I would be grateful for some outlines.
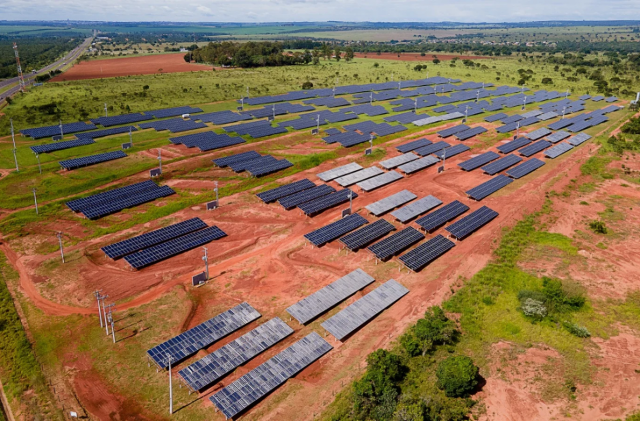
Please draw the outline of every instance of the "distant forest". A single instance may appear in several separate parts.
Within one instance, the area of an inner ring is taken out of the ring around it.
[[[211,42],[204,47],[192,49],[192,52],[185,55],[185,61],[194,61],[200,63],[208,63],[223,66],[233,66],[245,68],[265,66],[280,66],[302,64],[307,64],[313,62],[313,57],[310,51],[301,52],[297,52],[290,54],[285,53],[285,48],[301,48],[299,47],[293,47],[291,43],[286,44],[279,42],[248,42],[244,43],[224,42],[215,43]]]
[[[53,62],[80,44],[82,39],[67,37],[24,37],[17,40],[18,47],[22,70],[25,73],[35,69],[35,71]],[[0,79],[5,78],[9,78],[17,76],[17,69],[15,56],[13,48],[13,40],[6,37],[0,37]]]

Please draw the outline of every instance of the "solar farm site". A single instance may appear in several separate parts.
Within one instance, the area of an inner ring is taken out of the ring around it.
[[[514,349],[514,360],[535,352],[530,328],[570,330],[566,325],[595,326],[566,308],[550,322],[551,306],[537,316],[523,315],[526,299],[500,295],[513,286],[481,283],[499,275],[480,277],[488,268],[507,267],[528,298],[536,301],[551,282],[572,260],[584,259],[615,246],[617,223],[624,220],[598,183],[621,197],[637,174],[634,157],[598,161],[609,137],[631,117],[629,100],[527,83],[475,73],[466,78],[442,65],[437,72],[408,69],[402,78],[376,66],[385,76],[379,80],[345,78],[333,85],[293,90],[256,90],[220,102],[148,103],[125,112],[94,112],[77,122],[71,118],[48,125],[15,125],[16,159],[10,149],[0,177],[6,192],[21,192],[5,199],[0,219],[4,268],[16,274],[7,283],[39,339],[55,348],[56,361],[42,360],[56,382],[57,402],[89,419],[353,419],[337,415],[353,383],[367,378],[378,362],[367,357],[381,350],[392,353],[405,346],[402,360],[409,371],[423,363],[430,371],[450,354],[477,356],[470,345],[469,302],[491,341]],[[441,305],[457,334],[412,348],[426,311]],[[522,261],[512,261],[500,244],[534,218],[544,218],[544,234],[527,227],[527,246],[517,252]],[[492,360],[479,368],[488,383],[466,395],[498,407]],[[488,311],[508,308],[491,331],[486,329]],[[446,406],[463,400],[438,391]],[[561,239],[579,231],[580,246]],[[600,228],[598,247],[584,245]],[[530,360],[552,361],[551,350]],[[577,345],[564,337],[573,349],[587,349],[583,342]],[[2,135],[0,141],[12,146],[12,135]],[[604,281],[598,287],[615,297]],[[595,174],[601,164],[611,172]],[[393,413],[378,419],[401,419]],[[631,282],[619,289],[633,291]]]

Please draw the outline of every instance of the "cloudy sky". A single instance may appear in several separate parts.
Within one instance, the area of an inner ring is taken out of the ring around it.
[[[111,0],[104,2],[88,2],[84,0],[2,0],[0,19],[13,20],[65,20],[124,21],[256,22],[325,21],[329,20],[346,21],[376,21],[395,22],[410,21],[431,22],[448,21],[471,22],[503,22],[545,20],[615,20],[640,19],[640,0],[449,0],[441,1],[409,0],[213,0],[206,1],[178,0]]]

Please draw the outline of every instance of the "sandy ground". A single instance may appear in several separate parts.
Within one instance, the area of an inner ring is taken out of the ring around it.
[[[72,68],[50,80],[54,82],[104,78],[120,76],[166,73],[186,72],[190,71],[209,70],[213,68],[212,66],[185,62],[182,54],[160,54],[154,55],[85,61],[78,64],[74,64]]]
[[[424,56],[421,56],[420,53],[401,53],[383,52],[379,54],[374,52],[364,53],[357,52],[359,53],[354,53],[354,57],[359,58],[378,59],[402,61],[434,61],[434,53],[428,53]],[[490,58],[491,57],[479,56],[453,55],[445,54],[436,54],[437,58],[443,61],[450,60],[456,57],[461,60],[468,59],[473,60]]]
[[[365,355],[377,348],[386,346],[421,315],[428,306],[437,304],[451,294],[451,287],[461,277],[471,277],[487,263],[503,228],[512,224],[533,209],[539,208],[550,189],[561,190],[579,175],[579,166],[592,153],[590,145],[584,145],[560,160],[547,160],[547,165],[479,203],[467,198],[464,192],[491,178],[477,171],[464,172],[455,165],[471,157],[470,151],[447,160],[447,171],[438,175],[434,166],[369,193],[362,193],[354,202],[354,208],[371,222],[377,219],[366,213],[365,206],[406,188],[421,197],[431,194],[448,203],[457,199],[471,207],[471,211],[487,205],[501,215],[465,240],[456,242],[455,248],[419,273],[408,272],[395,259],[378,265],[365,249],[353,254],[341,250],[337,241],[317,249],[306,244],[302,235],[338,219],[341,206],[309,219],[296,210],[286,211],[276,204],[264,205],[250,192],[221,198],[221,208],[207,213],[200,205],[181,211],[167,218],[69,247],[66,254],[75,256],[62,273],[51,273],[50,280],[38,274],[38,268],[58,254],[39,255],[28,249],[21,257],[5,244],[0,246],[19,273],[21,289],[38,308],[51,315],[94,314],[92,291],[99,287],[115,301],[127,300],[117,306],[120,311],[151,302],[176,286],[188,284],[192,275],[201,271],[201,249],[196,249],[138,271],[127,268],[123,260],[113,261],[105,257],[99,247],[163,225],[197,216],[210,225],[219,225],[229,236],[209,244],[210,272],[221,293],[204,298],[200,306],[232,305],[245,300],[261,312],[265,320],[274,316],[285,317],[287,307],[359,266],[379,281],[347,300],[340,309],[392,277],[410,289],[410,293],[343,343],[327,338],[335,349],[266,398],[245,415],[243,419],[278,420],[311,419],[331,402],[335,393],[361,371]],[[113,413],[128,419],[137,409],[104,384],[90,366],[77,361],[74,354],[63,362],[74,367],[74,390],[89,413],[100,419],[112,418]],[[534,396],[521,391],[509,392],[511,386],[499,383],[500,379],[489,379],[484,394],[491,409],[528,407],[527,419],[548,419],[545,412],[538,412]],[[199,396],[207,397],[313,330],[325,333],[316,323],[301,327],[295,321],[288,323],[296,330],[293,335],[251,361]],[[279,182],[287,182],[308,178],[319,184],[316,174],[352,161],[357,156],[349,156],[294,175]],[[212,188],[209,181],[174,179],[170,182],[179,188],[197,190]],[[206,320],[201,307],[195,307],[182,325],[185,330]],[[71,222],[63,230],[81,238],[82,225]],[[393,146],[408,140],[399,139],[387,144],[387,159],[398,154]],[[213,345],[207,354],[247,331],[242,330]],[[96,383],[105,393],[97,394],[89,386]],[[211,406],[208,399],[199,399],[197,405]],[[184,153],[184,147],[170,147],[178,154]],[[564,223],[561,218],[554,229],[563,230]],[[464,143],[471,145],[484,140],[475,138]],[[406,227],[385,215],[399,229]],[[505,412],[505,419],[522,419]],[[426,237],[446,233],[442,228]],[[191,359],[176,367],[177,371],[195,359]],[[545,358],[543,354],[531,356],[532,360]],[[56,288],[43,288],[53,280]],[[165,202],[159,201],[146,206],[160,206]],[[211,418],[223,418],[212,410]],[[473,149],[474,154],[485,150]],[[31,241],[40,241],[36,235]]]

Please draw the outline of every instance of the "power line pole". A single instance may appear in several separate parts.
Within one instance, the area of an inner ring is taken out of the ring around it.
[[[60,141],[64,137],[63,126],[60,118],[59,123],[59,125],[61,137]]]
[[[17,69],[19,81],[20,90],[24,93],[25,91],[25,84],[21,67],[17,45],[14,41],[13,46],[13,47],[17,65]]]
[[[131,147],[133,147],[132,136],[132,126],[130,126],[129,129],[129,135]]]
[[[170,416],[173,412],[173,407],[172,386],[172,374],[171,370],[172,356],[169,354],[167,354],[168,363],[169,379],[169,395],[170,405],[169,410]]]
[[[114,307],[113,309],[109,309],[108,318],[109,321],[111,325],[112,335],[114,345],[116,342],[115,332],[114,325],[114,321],[113,317],[112,312],[116,310]]]
[[[42,174],[41,165],[39,158],[39,154],[36,154],[36,157],[39,169],[39,174]]]
[[[16,172],[19,172],[18,162],[17,159],[17,150],[15,142],[15,137],[13,123],[11,118],[10,121],[11,129],[11,133],[13,144],[13,152],[16,169]]]
[[[107,103],[104,103],[105,118],[106,117],[108,117],[108,114]]]
[[[161,150],[162,149],[158,148],[158,158],[157,158],[159,162],[159,168],[161,175],[162,173],[162,163]]]
[[[104,322],[105,326],[108,329],[107,325],[107,321],[106,312],[107,314],[105,300],[109,297],[108,295],[104,295],[102,296],[101,296],[103,311]],[[107,329],[107,334],[108,336],[108,331]]]
[[[100,294],[101,290],[97,290],[95,291],[94,292],[94,296],[96,297],[98,305],[99,315],[100,326],[101,328],[103,327],[102,318],[101,304],[100,303],[101,298]]]
[[[220,206],[219,201],[219,194],[218,181],[215,181],[215,184],[214,191],[216,195],[216,206],[218,207]]]
[[[208,251],[207,247],[203,247],[204,251],[204,255],[202,258],[205,264],[205,270],[206,278],[208,281],[209,277],[209,272],[208,259],[208,255],[207,251]]]
[[[35,206],[36,213],[37,215],[39,214],[38,210],[38,206],[36,193],[36,189],[34,188],[32,189],[33,193]]]
[[[62,262],[65,263],[65,261],[63,249],[62,236],[62,232],[59,232],[56,234],[59,241],[59,245],[61,254]]]
[[[247,85],[246,90],[246,97],[249,98],[249,88]]]
[[[112,304],[107,305],[104,307],[105,315],[105,321],[106,331],[106,335],[109,336],[109,327],[108,314],[110,314],[111,310],[111,308],[115,306],[116,305],[112,303]],[[107,311],[108,308],[108,312]]]

